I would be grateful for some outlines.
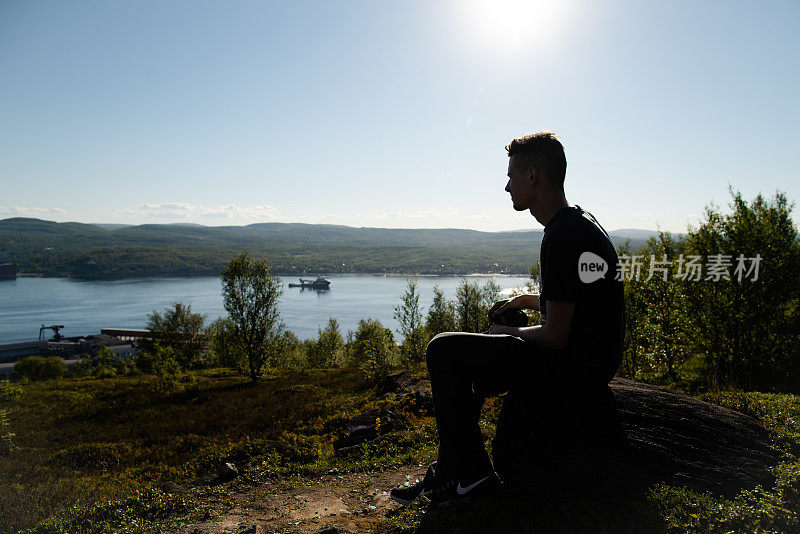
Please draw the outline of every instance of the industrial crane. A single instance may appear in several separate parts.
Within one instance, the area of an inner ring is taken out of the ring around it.
[[[64,328],[64,325],[54,325],[48,326],[42,325],[39,332],[39,341],[42,341],[44,331],[49,329],[54,331],[54,335],[52,341],[58,342],[62,340],[63,336],[60,335],[59,330]]]

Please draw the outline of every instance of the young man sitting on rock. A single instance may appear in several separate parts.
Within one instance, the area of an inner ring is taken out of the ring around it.
[[[431,383],[439,440],[438,460],[430,466],[422,482],[390,491],[391,499],[406,505],[421,496],[440,506],[460,501],[499,487],[499,481],[484,446],[479,425],[480,413],[485,397],[511,391],[516,395],[540,399],[555,391],[579,391],[608,384],[620,364],[624,329],[623,289],[621,280],[617,280],[618,257],[608,235],[593,215],[579,207],[568,205],[564,191],[566,160],[562,144],[552,132],[545,131],[515,139],[506,148],[509,158],[506,187],[516,211],[528,210],[544,228],[540,254],[540,294],[522,295],[495,303],[489,312],[493,325],[488,334],[448,332],[435,336],[427,346],[426,361]],[[529,327],[502,326],[497,319],[516,309],[539,309],[542,324]]]

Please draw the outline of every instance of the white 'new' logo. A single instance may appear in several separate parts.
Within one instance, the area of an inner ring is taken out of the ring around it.
[[[579,259],[578,271],[579,277],[582,282],[588,284],[598,280],[604,277],[608,269],[608,264],[603,258],[598,255],[588,251],[582,253]]]

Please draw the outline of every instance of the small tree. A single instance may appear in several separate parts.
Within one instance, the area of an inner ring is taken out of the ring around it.
[[[501,289],[497,283],[492,280],[488,281],[482,289],[477,282],[472,282],[462,279],[457,288],[456,314],[459,330],[467,332],[482,332],[489,328],[488,310],[498,298]]]
[[[687,357],[685,335],[687,318],[684,311],[683,285],[677,277],[677,262],[672,261],[683,253],[682,241],[673,239],[669,232],[660,232],[658,236],[650,238],[641,250],[644,259],[650,258],[651,265],[659,265],[655,262],[664,262],[661,266],[665,271],[648,273],[640,289],[641,297],[646,301],[647,309],[644,319],[651,334],[651,356],[657,371],[664,373],[671,382],[678,380],[677,370],[682,366]]]
[[[641,378],[643,369],[642,354],[649,346],[649,339],[646,334],[647,303],[642,289],[643,281],[639,280],[624,280],[624,298],[625,332],[623,344],[623,357],[619,373],[622,376],[633,379]],[[630,256],[632,253],[629,239],[617,248],[618,257]]]
[[[360,319],[355,332],[350,332],[348,336],[349,341],[348,346],[351,361],[365,372],[370,379],[377,379],[387,375],[392,365],[397,350],[391,330],[386,328],[376,319]]]
[[[269,364],[275,368],[294,368],[303,366],[305,358],[304,344],[297,337],[294,333],[288,330],[284,330],[280,336],[278,336]]]
[[[537,260],[529,269],[529,278],[523,286],[519,288],[515,288],[511,293],[510,297],[526,294],[540,294],[540,268],[541,270],[540,260]],[[527,309],[523,311],[529,316],[529,325],[536,325],[541,323],[541,313],[537,310]],[[490,308],[493,303],[490,303]]]
[[[400,332],[404,338],[400,351],[401,360],[406,364],[422,361],[425,355],[426,346],[429,338],[423,326],[423,318],[419,303],[419,295],[416,290],[417,286],[416,280],[410,278],[407,282],[407,288],[401,299],[401,304],[394,307],[394,317],[400,324]]]
[[[537,260],[529,269],[529,280],[526,282],[525,287],[527,292],[533,294],[538,294],[542,288],[540,286],[541,282],[541,261]]]
[[[206,344],[204,333],[206,316],[202,314],[191,312],[191,305],[175,302],[171,307],[167,308],[161,313],[155,310],[147,316],[147,328],[153,335],[153,339],[145,342],[142,349],[151,353],[154,349],[155,344],[173,349],[176,361],[184,368],[189,368],[195,365]]]
[[[94,375],[101,378],[113,377],[116,373],[114,366],[116,360],[113,350],[103,343],[99,348],[94,359],[95,364],[94,371]]]
[[[438,286],[434,286],[433,290],[434,294],[434,298],[432,303],[428,310],[425,327],[430,337],[443,332],[451,332],[457,330],[456,317],[456,312],[454,303],[446,298],[443,292]]]
[[[483,304],[486,308],[488,314],[488,309],[496,302],[500,299],[502,288],[497,282],[490,278],[481,289],[483,300]]]
[[[276,352],[282,349],[281,341],[285,327],[280,318],[278,301],[283,291],[282,283],[278,277],[272,273],[266,258],[254,259],[247,251],[232,258],[221,274],[223,290],[223,302],[230,322],[226,324],[232,328],[232,334],[229,338],[233,345],[227,349],[246,362],[248,374],[252,380],[257,380],[262,376],[268,362],[276,358]]]
[[[800,328],[800,239],[791,217],[793,206],[782,193],[776,193],[773,199],[767,200],[759,194],[749,204],[739,193],[732,190],[731,214],[723,215],[711,206],[706,209],[706,219],[685,238],[687,253],[729,263],[729,272],[723,277],[713,276],[706,271],[703,280],[686,284],[687,311],[691,319],[689,335],[692,349],[706,358],[708,384],[712,387],[733,387],[800,390],[800,345],[797,334]]]
[[[248,366],[244,352],[240,350],[236,338],[235,329],[233,323],[229,317],[220,317],[211,324],[208,329],[209,341],[210,347],[216,360],[221,366],[236,370],[247,375]]]
[[[180,366],[175,357],[175,352],[172,347],[164,347],[156,345],[150,354],[150,362],[151,368],[157,379],[156,383],[158,391],[165,393],[170,393],[174,392],[178,384],[178,380],[181,370]]]
[[[318,338],[309,343],[306,353],[306,358],[308,366],[314,368],[329,368],[337,366],[342,359],[345,348],[345,343],[339,329],[339,323],[334,317],[330,317],[325,329],[320,328],[318,332]]]

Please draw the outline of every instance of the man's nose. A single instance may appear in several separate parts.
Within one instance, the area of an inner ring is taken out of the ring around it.
[[[511,183],[511,180],[509,179],[505,187],[505,191],[510,193],[511,191],[510,187]]]

